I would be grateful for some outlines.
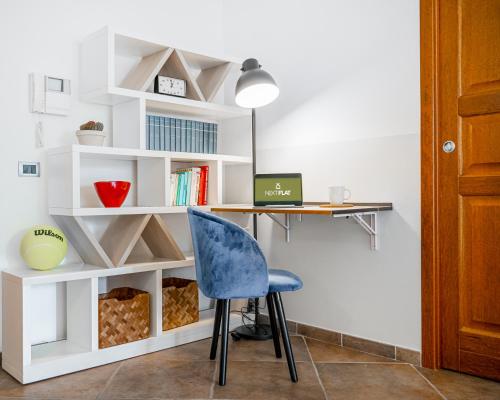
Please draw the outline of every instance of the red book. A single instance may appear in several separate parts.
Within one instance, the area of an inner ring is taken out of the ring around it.
[[[198,199],[198,205],[207,205],[208,203],[208,171],[209,167],[207,166],[200,166],[201,171],[200,172],[199,192]]]

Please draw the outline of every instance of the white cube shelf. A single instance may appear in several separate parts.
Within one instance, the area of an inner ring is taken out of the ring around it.
[[[22,383],[29,383],[117,361],[211,337],[213,326],[213,310],[201,311],[199,322],[162,332],[162,270],[193,266],[193,257],[186,260],[169,262],[145,267],[132,266],[110,269],[81,264],[73,264],[62,266],[48,272],[36,271],[27,268],[2,272],[3,316],[2,368]],[[146,339],[103,349],[98,348],[98,279],[108,279],[108,289],[119,286],[127,285],[150,292],[151,324],[151,336]],[[31,345],[30,332],[37,327],[32,325],[30,312],[31,290],[33,285],[61,282],[66,283],[67,311],[67,336],[65,340],[35,345]],[[241,322],[237,315],[231,315],[231,330]]]
[[[251,157],[224,155],[155,151],[125,148],[72,145],[48,150],[49,212],[53,215],[108,215],[162,213],[177,213],[186,211],[186,207],[172,207],[170,203],[170,173],[178,168],[203,165],[209,165],[208,199],[209,205],[222,204],[223,169],[224,165],[251,165]],[[99,180],[131,180],[132,186],[128,197],[122,208],[103,208],[93,188],[93,182]]]

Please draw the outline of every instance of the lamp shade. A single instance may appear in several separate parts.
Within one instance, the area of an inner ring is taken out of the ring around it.
[[[279,95],[279,88],[271,75],[267,72],[261,69],[261,66],[256,59],[251,58],[244,61],[242,68],[242,74],[238,80],[236,86],[236,94],[235,101],[239,106],[247,108],[256,108],[264,106],[274,101]]]

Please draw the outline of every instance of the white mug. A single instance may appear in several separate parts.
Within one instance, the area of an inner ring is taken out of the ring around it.
[[[351,197],[351,193],[349,189],[348,189],[343,186],[330,186],[329,189],[329,196],[330,204],[343,204],[345,200],[347,200]]]

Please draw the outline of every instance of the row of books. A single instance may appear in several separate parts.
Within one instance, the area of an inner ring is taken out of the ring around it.
[[[178,169],[175,173],[171,174],[171,206],[185,206],[208,205],[208,166],[201,166],[199,167],[195,167],[182,169]]]
[[[146,120],[146,135],[147,149],[152,150],[156,150],[186,152],[215,154],[217,149],[217,124],[151,115],[147,115]]]

